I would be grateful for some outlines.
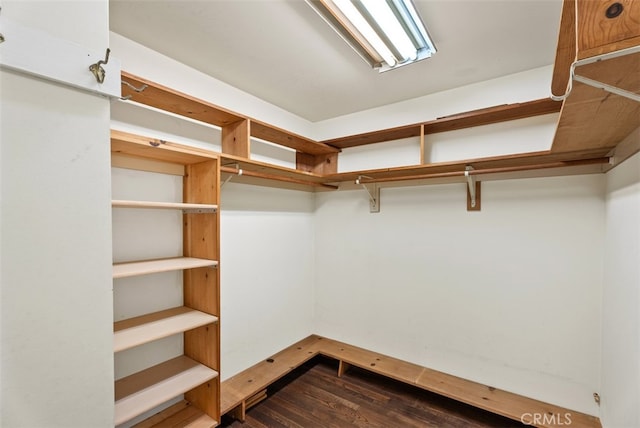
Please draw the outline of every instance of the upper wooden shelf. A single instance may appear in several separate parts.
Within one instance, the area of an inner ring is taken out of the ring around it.
[[[611,7],[616,7],[609,1],[564,0],[552,84],[552,91],[557,97],[565,94],[570,87],[572,64],[603,54],[609,54],[640,45],[640,3],[631,1],[620,2],[620,15],[610,16]],[[552,147],[552,152],[568,152],[578,150],[605,148],[613,149],[634,130],[640,126],[640,103],[598,88],[574,80],[570,93],[563,103],[560,118]],[[575,66],[575,74],[640,95],[640,52],[626,55]]]
[[[121,424],[132,419],[137,416],[218,376],[217,372],[185,356],[181,356],[121,379],[115,382],[115,425]]]
[[[271,125],[230,111],[202,100],[144,79],[123,71],[121,75],[122,80],[138,88],[145,87],[140,93],[132,89],[127,85],[123,85],[122,92],[123,97],[129,96],[131,100],[143,104],[223,128],[245,120],[250,122],[250,136],[264,140],[290,148],[300,152],[314,155],[323,154],[338,153],[338,149]]]
[[[191,269],[203,267],[217,267],[218,261],[188,257],[177,257],[173,258],[139,261],[134,262],[118,263],[113,265],[113,279],[142,275],[172,271],[177,270]]]
[[[608,149],[598,149],[586,151],[567,153],[554,153],[547,151],[473,159],[461,161],[436,163],[430,164],[347,172],[326,176],[327,182],[334,183],[353,182],[360,177],[360,183],[387,183],[423,180],[427,182],[466,182],[465,171],[466,166],[471,166],[475,169],[469,173],[473,175],[482,175],[482,180],[501,178],[516,178],[528,176],[537,176],[531,173],[539,170],[538,174],[551,175],[559,175],[549,171],[554,169],[560,170],[565,174],[575,173],[570,170],[578,168],[579,173],[591,173],[602,172],[605,165],[609,162]]]
[[[124,72],[122,78],[135,86],[148,85],[140,94],[123,86],[124,93],[134,101],[222,127],[222,155],[199,149],[192,149],[166,142],[112,132],[112,151],[130,156],[144,156],[154,147],[168,149],[173,155],[165,155],[163,151],[152,152],[152,158],[161,161],[195,162],[203,156],[219,156],[221,160],[221,173],[237,175],[232,181],[312,191],[336,189],[362,176],[361,183],[410,181],[435,183],[443,180],[463,181],[465,166],[473,166],[472,175],[482,175],[483,180],[501,178],[605,172],[614,165],[608,165],[610,157],[620,162],[640,150],[640,142],[633,141],[621,149],[621,142],[640,126],[640,103],[578,82],[573,82],[572,91],[563,102],[543,99],[520,103],[495,106],[448,116],[429,121],[317,142],[219,107]],[[338,151],[346,148],[468,128],[558,112],[560,116],[551,150],[547,151],[441,163],[337,173]],[[640,2],[623,1],[620,16],[606,17],[611,1],[564,0],[551,92],[559,96],[566,92],[573,61],[640,45]],[[640,52],[575,67],[579,75],[635,93],[640,94]],[[249,137],[255,137],[297,150],[295,169],[251,160]]]
[[[468,128],[535,116],[559,112],[562,104],[546,98],[527,102],[501,105],[457,114],[438,118],[434,120],[384,130],[380,130],[322,141],[322,142],[342,149],[352,147],[419,136]]]

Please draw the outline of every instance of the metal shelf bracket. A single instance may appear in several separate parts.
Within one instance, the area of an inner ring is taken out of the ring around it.
[[[371,188],[366,184],[361,182],[362,178],[370,178],[365,176],[358,176],[355,182],[355,184],[361,185],[367,192],[369,196],[370,213],[380,213],[380,186],[376,183],[372,183]]]
[[[565,94],[559,96],[552,94],[551,97],[554,101],[564,101],[570,94],[572,90],[574,81],[576,81],[632,100],[640,103],[640,95],[630,91],[601,82],[576,74],[576,68],[580,66],[628,55],[640,53],[640,45],[602,54],[580,60],[577,60],[572,63],[570,69],[570,75],[567,89]]]
[[[464,174],[466,178],[467,182],[467,211],[480,211],[480,183],[475,176],[470,173],[475,169],[471,166],[466,166]]]

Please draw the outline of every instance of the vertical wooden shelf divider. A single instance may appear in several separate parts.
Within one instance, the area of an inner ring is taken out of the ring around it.
[[[216,214],[198,214],[184,213],[183,247],[184,255],[190,257],[219,260],[219,225]],[[220,313],[219,284],[219,269],[198,268],[184,271],[183,287],[184,305],[219,318]],[[183,198],[187,203],[219,204],[219,191],[220,173],[218,160],[211,160],[186,166],[184,181]],[[220,351],[219,342],[219,322],[184,332],[184,351],[185,355],[219,372]],[[186,393],[185,398],[214,419],[220,421],[219,407],[220,395],[219,377]]]
[[[249,119],[243,119],[221,127],[221,139],[222,151],[223,153],[250,159],[250,129],[251,123]]]

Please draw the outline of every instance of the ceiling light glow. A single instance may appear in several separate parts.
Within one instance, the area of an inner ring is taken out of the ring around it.
[[[413,0],[306,0],[309,5],[366,61],[381,72],[397,68],[429,57],[437,51],[412,1]]]

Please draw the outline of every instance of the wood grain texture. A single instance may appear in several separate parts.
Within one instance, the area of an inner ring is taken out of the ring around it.
[[[318,354],[318,336],[310,336],[244,371],[237,374],[225,380],[221,385],[221,410],[223,414],[229,412],[243,401],[259,392],[275,381]]]
[[[576,151],[569,153],[554,153],[550,151],[544,151],[521,154],[489,157],[450,162],[446,162],[390,168],[385,168],[334,174],[326,177],[325,181],[329,183],[336,182],[352,182],[362,175],[368,176],[377,181],[408,180],[420,179],[430,175],[435,178],[439,174],[450,174],[463,180],[465,167],[470,165],[475,168],[474,174],[482,173],[484,170],[493,169],[521,167],[534,169],[539,166],[557,163],[563,163],[568,166],[574,163],[584,161],[599,163],[607,162],[606,156],[609,151],[606,147],[588,150]],[[368,180],[363,178],[363,182]]]
[[[143,104],[192,119],[224,128],[238,122],[251,120],[250,135],[255,137],[299,151],[315,155],[319,154],[338,153],[338,149],[282,129],[233,112],[190,95],[172,89],[123,71],[120,75],[122,79],[137,87],[148,86],[141,92],[136,92],[124,84],[122,90],[123,96],[131,96],[131,100]]]
[[[219,284],[220,276],[219,269],[191,269],[183,272],[183,295],[184,305],[214,316],[220,316],[220,293]],[[196,214],[184,213],[183,218],[183,253],[189,256],[219,258],[219,216],[215,214]],[[183,182],[183,200],[188,203],[202,203],[218,205],[220,200],[219,190],[220,174],[218,160],[210,160],[186,166]],[[220,370],[219,324],[215,323],[184,332],[184,354],[204,365],[215,370]],[[186,393],[184,398],[213,419],[219,420],[219,379],[216,378]]]
[[[163,140],[138,135],[116,130],[111,130],[111,153],[150,160],[166,162],[181,165],[187,165],[204,161],[218,158],[218,154],[211,151],[183,145]]]
[[[635,40],[640,41],[640,3],[633,0],[577,0],[578,4],[577,18],[578,26],[577,42],[578,46],[578,58],[581,59],[603,53],[619,50],[625,41],[637,44]],[[612,18],[606,16],[607,9],[616,2],[622,5],[623,9],[619,16]]]
[[[519,421],[524,413],[556,414],[560,415],[571,414],[572,426],[602,428],[597,418],[547,403],[532,399],[443,373],[425,367],[337,341],[313,335],[287,348],[270,358],[238,374],[222,383],[222,413],[226,413],[307,361],[317,355],[323,355],[340,361],[337,374],[344,376],[347,367],[357,367],[400,382],[433,392],[446,397]],[[308,411],[311,416],[314,412],[314,408],[310,407]],[[540,426],[555,426],[547,423]],[[339,413],[332,416],[339,417]]]
[[[250,158],[251,156],[250,132],[251,120],[246,119],[223,126],[221,130],[221,140],[222,152],[225,153],[246,158]]]
[[[562,96],[566,92],[570,78],[570,71],[571,65],[576,59],[577,54],[576,35],[576,0],[565,0],[563,3],[559,31],[557,47],[551,86],[551,94],[558,96]]]
[[[217,377],[217,372],[184,356],[180,356],[132,375],[116,381],[115,386],[116,411],[115,420],[116,425],[123,423],[199,385]]]
[[[146,88],[141,92],[136,92],[126,85],[122,84],[122,97],[131,96],[131,100],[146,105],[183,116],[206,123],[221,127],[237,121],[243,119],[243,116],[197,98],[134,75],[123,70],[121,74],[121,79],[139,88],[146,84]]]
[[[296,155],[296,169],[302,171],[310,172],[319,175],[323,175],[337,173],[338,167],[338,154],[336,153],[329,154],[311,155],[298,152]]]
[[[564,102],[552,147],[552,152],[567,152],[590,149],[612,149],[640,125],[640,103],[579,82],[574,82],[573,90]],[[598,62],[582,66],[576,68],[576,74],[635,93],[640,95],[640,53],[634,54]]]
[[[299,427],[308,428],[345,427],[412,427],[416,428],[433,427],[520,427],[522,424],[420,389],[416,387],[392,380],[355,367],[342,377],[336,377],[336,361],[317,356],[277,382],[268,391],[268,399],[248,411],[245,423],[235,422],[228,418],[223,418],[221,427],[246,428],[265,428]]]
[[[212,428],[218,425],[218,421],[213,419],[194,406],[186,400],[182,400],[166,409],[135,425],[136,428]]]
[[[424,134],[430,134],[450,131],[485,125],[540,115],[558,112],[562,104],[548,99],[540,99],[535,101],[495,106],[461,113],[438,118],[434,120],[403,126],[321,141],[322,142],[342,149],[352,147],[413,137],[419,137]]]
[[[337,153],[341,150],[321,142],[317,142],[313,140],[268,124],[256,120],[252,120],[251,125],[251,136],[286,147],[293,149],[299,152],[315,155]]]

